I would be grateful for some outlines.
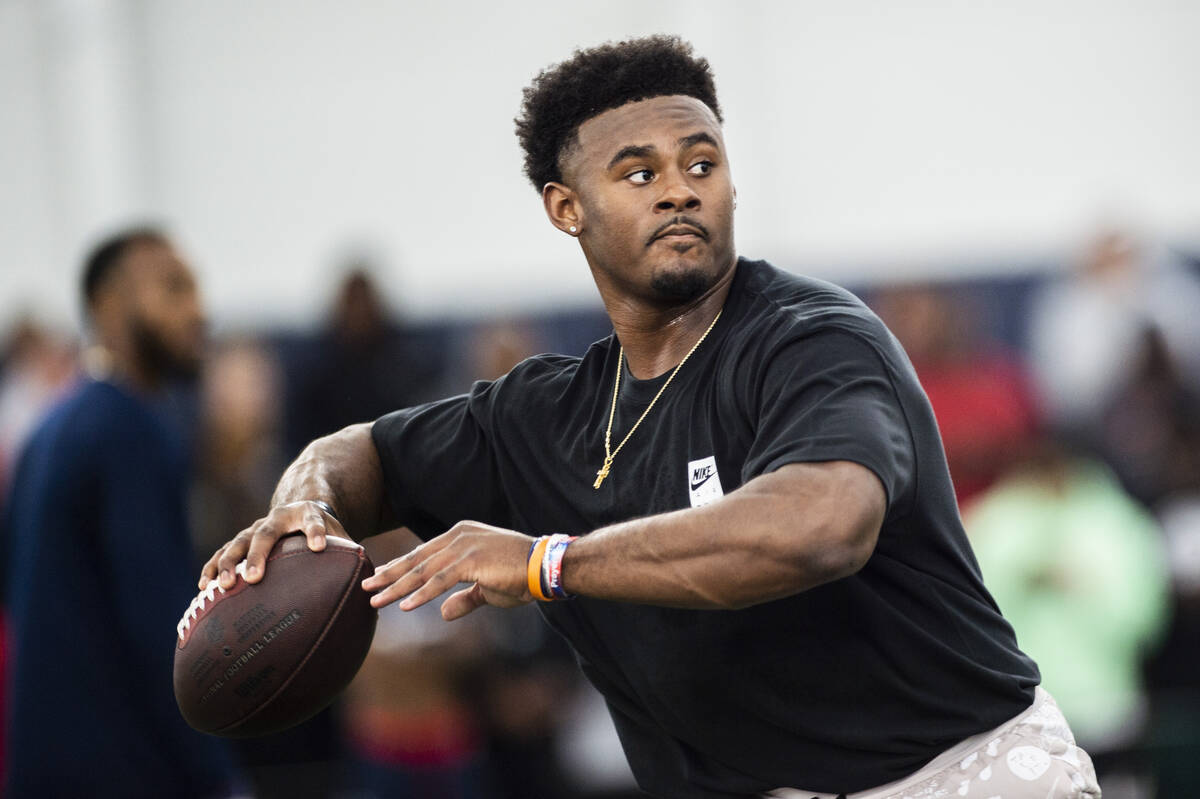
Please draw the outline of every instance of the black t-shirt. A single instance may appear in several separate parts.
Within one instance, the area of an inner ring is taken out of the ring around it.
[[[389,414],[373,425],[390,501],[398,517],[423,537],[433,537],[464,518],[535,534],[584,534],[607,524],[704,503],[786,463],[849,460],[873,470],[886,490],[887,511],[875,552],[857,574],[786,598],[735,611],[677,609],[588,599],[540,605],[546,620],[571,643],[584,672],[606,698],[631,766],[643,790],[666,798],[747,796],[783,786],[852,793],[904,777],[959,740],[998,725],[1030,705],[1039,676],[985,588],[962,528],[933,413],[901,346],[859,299],[835,286],[741,258],[722,316],[619,455],[599,491],[592,486],[602,460],[619,344],[612,336],[593,345],[582,359],[551,355],[530,358],[498,381],[476,384],[470,394]],[[615,447],[667,377],[638,381],[625,371],[612,439]]]

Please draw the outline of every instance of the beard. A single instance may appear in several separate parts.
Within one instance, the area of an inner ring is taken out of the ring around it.
[[[657,274],[652,277],[651,286],[659,298],[672,304],[685,304],[698,298],[710,289],[715,282],[715,278],[699,268],[689,268],[682,271],[675,271]]]
[[[166,339],[143,319],[135,318],[130,321],[134,348],[137,358],[147,373],[157,378],[176,379],[192,379],[199,375],[201,364],[200,358],[193,354],[182,352],[173,348]]]

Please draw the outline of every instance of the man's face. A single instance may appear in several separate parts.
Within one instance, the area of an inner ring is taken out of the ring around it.
[[[702,295],[735,264],[732,221],[734,191],[719,123],[709,107],[693,97],[673,95],[633,102],[590,118],[578,130],[577,143],[562,156],[563,180],[573,189],[578,205],[581,244],[599,284],[646,301],[667,306],[686,303]]]
[[[142,367],[159,376],[171,375],[190,376],[196,373],[201,363],[204,347],[206,323],[196,282],[190,270],[170,244],[151,242],[140,242],[131,246],[124,256],[120,284],[124,296],[123,315]]]

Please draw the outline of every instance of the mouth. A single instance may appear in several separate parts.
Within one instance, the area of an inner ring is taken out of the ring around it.
[[[706,240],[708,236],[707,231],[703,226],[693,223],[674,221],[655,232],[647,242],[647,247],[656,241],[663,240],[671,242],[694,240]]]

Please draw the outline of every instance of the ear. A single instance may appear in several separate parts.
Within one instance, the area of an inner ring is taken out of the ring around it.
[[[563,184],[555,182],[549,182],[543,187],[542,194],[544,208],[548,218],[555,227],[564,232],[577,237],[583,230],[582,210],[575,192],[569,187]]]
[[[89,323],[98,339],[103,344],[110,346],[119,333],[124,314],[124,293],[115,285],[119,280],[120,275],[115,275],[104,285],[100,286],[92,300],[88,303],[86,311]]]

